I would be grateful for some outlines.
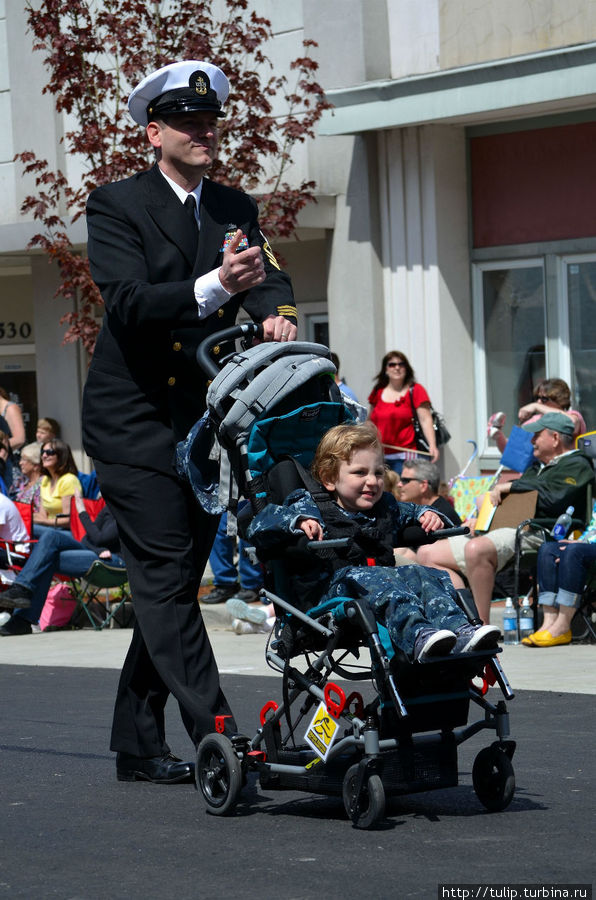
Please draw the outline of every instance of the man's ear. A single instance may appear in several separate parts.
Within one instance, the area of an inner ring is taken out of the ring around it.
[[[156,121],[150,121],[146,127],[146,133],[149,141],[152,146],[157,149],[161,148],[161,129],[159,125]]]

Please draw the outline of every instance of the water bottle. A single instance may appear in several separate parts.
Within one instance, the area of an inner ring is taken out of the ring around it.
[[[518,644],[517,617],[516,612],[511,597],[507,597],[506,600],[504,612],[503,625],[504,643],[509,645]]]
[[[524,597],[520,611],[520,640],[528,636],[534,632],[533,610],[528,596]]]
[[[559,516],[553,528],[551,533],[555,540],[561,540],[566,538],[572,523],[572,519],[574,511],[574,506],[569,506],[564,513]]]

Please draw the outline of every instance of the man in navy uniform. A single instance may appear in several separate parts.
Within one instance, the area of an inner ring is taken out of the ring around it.
[[[247,195],[204,178],[217,153],[218,123],[230,86],[219,67],[195,60],[169,64],[146,77],[132,92],[127,105],[134,120],[144,128],[157,160],[152,169],[93,191],[87,204],[88,252],[92,276],[105,301],[105,314],[87,379],[83,407],[84,449],[93,458],[102,492],[117,521],[133,597],[137,621],[118,687],[111,739],[119,779],[172,783],[193,780],[193,766],[174,757],[165,740],[164,707],[170,693],[176,698],[186,728],[196,747],[203,735],[219,727],[232,734],[237,728],[219,683],[219,675],[196,597],[217,526],[217,518],[205,514],[174,470],[174,448],[204,411],[207,377],[195,363],[196,346],[209,335],[233,324],[241,305],[257,323],[262,321],[265,341],[296,339],[296,313],[290,279],[280,268],[259,226],[255,201]]]

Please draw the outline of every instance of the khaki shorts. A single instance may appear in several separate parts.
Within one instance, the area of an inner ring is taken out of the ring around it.
[[[500,528],[481,536],[488,538],[494,545],[497,556],[497,571],[501,570],[515,556],[515,538],[516,530],[512,528]],[[467,569],[465,557],[465,549],[468,542],[475,538],[471,536],[459,535],[448,539],[450,549],[454,557],[458,570],[467,576]],[[522,536],[521,545],[522,550],[531,550],[536,549],[545,541],[541,533],[533,532],[524,532]]]

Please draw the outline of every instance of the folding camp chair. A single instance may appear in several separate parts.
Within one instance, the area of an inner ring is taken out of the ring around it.
[[[475,516],[478,511],[476,502],[491,489],[498,481],[504,470],[509,470],[520,473],[530,466],[533,459],[533,446],[531,442],[532,435],[518,426],[514,426],[500,460],[498,468],[493,474],[476,476],[465,476],[468,467],[477,454],[476,442],[468,441],[474,445],[474,450],[463,471],[450,482],[449,495],[452,499],[456,510],[463,520]]]
[[[81,614],[85,623],[88,621],[94,630],[99,630],[119,624],[122,628],[130,624],[131,615],[127,622],[125,603],[131,601],[127,573],[124,567],[111,565],[109,560],[96,559],[84,575],[72,576],[68,579],[77,603],[75,614]],[[85,530],[80,520],[74,496],[71,501],[70,518],[71,533],[75,539],[80,541],[85,536]],[[84,504],[91,518],[95,519],[105,504],[103,499],[84,499]],[[117,588],[118,595],[114,596]]]

